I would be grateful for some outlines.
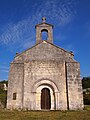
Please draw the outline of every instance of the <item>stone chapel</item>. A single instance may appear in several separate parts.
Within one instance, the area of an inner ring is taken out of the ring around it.
[[[35,26],[36,30],[36,44],[32,47],[19,54],[16,54],[16,55],[13,61],[11,62],[9,75],[8,82],[8,86],[7,105],[7,109],[14,109],[33,110],[72,110],[83,109],[83,103],[82,84],[80,74],[80,64],[75,59],[74,61],[74,56],[72,52],[67,51],[62,48],[57,46],[53,44],[53,25],[49,24],[46,22],[46,18],[42,17],[42,23],[38,24]],[[43,40],[42,37],[42,33],[44,32],[48,33],[47,34],[47,39]]]

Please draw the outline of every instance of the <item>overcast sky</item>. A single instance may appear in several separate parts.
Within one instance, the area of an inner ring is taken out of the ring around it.
[[[0,0],[0,80],[7,80],[9,71],[10,63],[13,60],[16,53],[17,52],[21,53],[21,52],[34,45],[35,43],[35,25],[42,22],[41,17],[45,16],[47,20],[45,21],[47,22],[54,25],[54,32],[53,30],[54,36],[54,44],[69,51],[73,51],[75,59],[80,62],[81,70],[81,77],[86,76],[90,76],[90,0]]]

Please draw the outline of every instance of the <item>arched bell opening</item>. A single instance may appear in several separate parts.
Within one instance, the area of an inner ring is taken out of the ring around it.
[[[42,30],[41,31],[41,40],[48,40],[48,30],[44,29]]]

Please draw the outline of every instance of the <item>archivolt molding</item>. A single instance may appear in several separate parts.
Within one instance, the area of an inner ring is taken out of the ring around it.
[[[56,84],[52,81],[48,79],[42,79],[40,80],[39,80],[33,84],[31,91],[34,92],[36,92],[36,90],[39,86],[46,85],[50,87],[53,91],[54,92],[59,92],[59,90]]]

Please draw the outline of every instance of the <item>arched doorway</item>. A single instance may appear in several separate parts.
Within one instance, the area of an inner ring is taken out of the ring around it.
[[[51,109],[51,101],[50,90],[47,88],[43,88],[41,91],[41,109]]]
[[[58,109],[58,106],[59,102],[58,104],[59,98],[59,94],[57,86],[51,81],[49,80],[41,80],[37,82],[33,85],[32,90],[32,92],[35,93],[35,103],[34,101],[36,108],[35,106],[35,110],[42,110],[41,107],[41,97],[42,91],[44,88],[48,88],[50,91],[51,106],[50,110],[54,110]]]

